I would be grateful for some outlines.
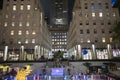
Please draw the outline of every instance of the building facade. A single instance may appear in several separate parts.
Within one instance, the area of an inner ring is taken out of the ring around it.
[[[42,56],[48,57],[51,50],[51,35],[49,31],[46,23],[44,19],[44,14],[42,9],[41,4],[39,0],[4,0],[3,2],[3,6],[1,18],[0,23],[1,23],[0,28],[1,36],[0,41],[1,45],[0,46],[1,54],[5,62],[7,59],[8,61],[19,60],[37,60]]]
[[[110,59],[114,57],[120,56],[120,51],[118,48],[119,44],[114,42],[112,36],[114,32],[113,33],[112,29],[117,23],[120,19],[118,9],[116,8],[112,8],[112,5],[110,0],[76,0],[74,5],[73,14],[72,20],[69,28],[67,42],[68,43],[67,46],[68,52],[70,57],[73,56],[77,59],[87,60],[96,59]]]

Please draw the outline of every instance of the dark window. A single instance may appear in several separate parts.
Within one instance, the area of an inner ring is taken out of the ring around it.
[[[91,10],[94,10],[95,8],[94,3],[91,3]]]
[[[83,25],[81,21],[80,24],[81,25]]]
[[[96,38],[95,42],[97,43],[98,41]]]
[[[109,31],[110,35],[112,32],[113,31]]]
[[[90,30],[88,29],[86,31],[88,35],[90,32]]]
[[[20,0],[23,1],[25,0]]]
[[[98,3],[98,8],[101,9],[102,9],[102,4],[100,3]]]
[[[88,9],[87,5],[86,7],[85,5],[85,9]]]
[[[15,1],[17,0],[13,0]]]
[[[96,22],[94,22],[93,25],[96,25]]]
[[[97,30],[95,28],[93,32],[94,32],[95,35],[97,32]]]
[[[5,44],[5,39],[3,39],[1,43],[1,44]]]
[[[111,22],[108,22],[108,25],[111,25]]]
[[[103,32],[101,33],[105,33],[104,29],[100,30]]]
[[[106,6],[106,9],[109,9],[109,6]]]
[[[89,25],[89,22],[86,22],[86,25]]]
[[[83,30],[80,30],[80,34],[83,34]]]

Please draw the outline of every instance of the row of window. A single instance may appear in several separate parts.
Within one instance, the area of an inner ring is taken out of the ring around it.
[[[18,33],[18,35],[22,35],[23,34],[24,35],[22,30],[19,30]],[[15,35],[15,31],[13,30],[11,30],[10,35]],[[26,35],[29,35],[30,33],[27,29],[25,32]],[[36,33],[33,29],[32,35],[35,35]]]
[[[31,39],[25,39],[23,43],[20,39],[16,41],[18,42],[16,43],[20,44],[27,43],[25,44],[31,43],[35,43],[37,41],[35,39],[29,40]],[[14,39],[10,39],[9,42],[10,44],[14,44]],[[6,44],[5,40],[2,40],[1,44]]]
[[[95,39],[95,41],[93,41],[89,39],[86,40],[86,38],[84,41],[82,37],[80,41],[81,43],[85,42],[89,43],[94,42],[100,42],[105,43],[106,42],[106,38],[104,36],[103,38],[98,40],[99,39]],[[109,39],[109,42],[112,42],[113,40],[111,36]]]
[[[88,21],[86,21],[85,25],[90,25],[90,22]],[[112,25],[111,21],[109,21],[108,20],[107,25]],[[93,21],[92,25],[97,25],[96,21]],[[102,21],[101,23],[97,23],[102,25],[106,24]],[[83,25],[82,21],[80,21],[80,25]],[[114,23],[115,24],[117,24],[116,20]]]
[[[65,49],[52,49],[52,51],[60,51],[58,50],[63,51],[68,51]]]
[[[16,1],[18,0],[14,0],[12,1]],[[9,1],[11,0],[6,0]],[[23,1],[25,0],[20,0]],[[29,1],[31,0],[27,0]]]
[[[29,4],[28,3],[25,7],[22,3],[19,8],[20,10],[24,10],[24,8],[28,8],[26,9],[29,10],[31,9],[31,5]],[[12,9],[14,11],[16,11],[18,6],[15,4],[13,4]],[[10,6],[9,8],[9,4],[6,4],[6,9],[9,10]],[[37,8],[34,9],[37,10]]]
[[[22,15],[26,15],[21,13],[20,12],[19,17],[21,20],[23,17],[26,18],[30,18],[30,13],[26,13],[28,14],[25,16]],[[10,16],[6,14],[5,16],[6,20],[8,18],[12,18],[15,19],[17,15],[13,14],[12,13],[12,17],[10,17]],[[34,13],[33,15],[35,15]]]
[[[65,38],[67,37],[63,35],[61,36],[52,36],[52,38]]]
[[[114,18],[116,15],[115,11],[114,13],[110,13],[108,12],[104,13],[104,14],[103,16],[103,12],[99,12],[99,13],[92,12],[91,14],[89,13],[84,13],[80,12],[79,16],[81,17],[85,16],[86,18],[90,17],[88,16],[97,17],[97,15],[100,17],[107,16],[105,17],[110,17],[112,15]]]
[[[105,3],[105,5],[101,3],[98,3],[96,6],[95,3],[91,3],[90,7],[88,6],[89,4],[88,3],[84,3],[84,9],[86,9],[90,8],[91,10],[95,10],[95,8],[102,9],[102,8],[109,9],[109,4],[107,3]],[[104,6],[104,7],[103,8],[103,6]]]
[[[56,45],[61,44],[59,45],[63,44],[66,44],[66,42],[62,42],[58,41],[60,42],[52,42],[53,45]]]
[[[7,27],[8,26],[8,22],[4,22],[4,27]],[[30,26],[30,22],[26,22],[25,24],[27,27]],[[18,24],[20,27],[24,25],[22,24],[24,23],[20,22]],[[13,23],[12,21],[11,26],[15,27],[13,26],[16,26],[14,21]],[[34,26],[36,25],[35,23]]]
[[[87,30],[80,29],[80,34],[84,34],[85,31],[87,34],[90,34],[90,29],[85,29]],[[98,33],[96,29],[93,29],[93,33],[96,34]],[[103,29],[101,29],[101,33],[104,34],[105,32],[105,30]],[[109,30],[108,33],[111,34],[113,32]]]
[[[53,42],[58,41],[66,41],[68,39],[62,39],[56,38],[58,39],[52,39],[52,41],[55,41]]]

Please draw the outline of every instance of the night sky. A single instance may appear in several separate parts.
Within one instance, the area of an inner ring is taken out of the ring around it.
[[[3,4],[3,0],[0,0],[0,9],[2,9]]]
[[[45,14],[45,15],[48,19],[47,20],[49,25],[50,15],[50,0],[40,0],[42,4]],[[75,0],[68,0],[68,22],[69,24],[72,18],[72,11],[74,3]]]

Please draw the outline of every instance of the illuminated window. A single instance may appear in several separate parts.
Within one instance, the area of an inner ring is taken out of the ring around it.
[[[5,18],[8,18],[8,15],[5,15]]]
[[[29,5],[27,5],[27,10],[30,10],[31,6]]]
[[[27,40],[26,38],[25,43],[28,44],[28,39]]]
[[[102,38],[102,42],[105,43],[106,42],[105,38]]]
[[[92,17],[95,17],[95,13],[92,13]]]
[[[18,32],[18,35],[22,35],[22,31],[20,29]]]
[[[111,43],[113,40],[112,36],[109,40],[110,40]]]
[[[8,25],[7,21],[6,23],[5,21],[4,26],[7,27]]]
[[[10,34],[13,35],[14,35],[14,30],[12,30]]]
[[[27,29],[26,34],[27,35],[29,35],[29,31]]]
[[[26,26],[30,26],[29,21],[28,23],[27,21]]]
[[[19,26],[22,26],[22,22],[19,22]]]
[[[32,34],[35,35],[36,33],[37,32],[33,31]]]
[[[12,26],[15,26],[15,22],[12,22]]]
[[[21,4],[20,9],[21,10],[25,9],[24,8],[23,4]]]
[[[21,44],[21,41],[18,41],[18,44]]]
[[[13,11],[16,11],[16,5],[14,3],[13,7]]]
[[[113,13],[114,18],[116,15],[116,13]]]
[[[90,40],[88,38],[87,43],[90,43]]]
[[[32,43],[35,43],[35,39],[32,39]]]
[[[103,13],[101,11],[99,14],[99,17],[103,17]]]

